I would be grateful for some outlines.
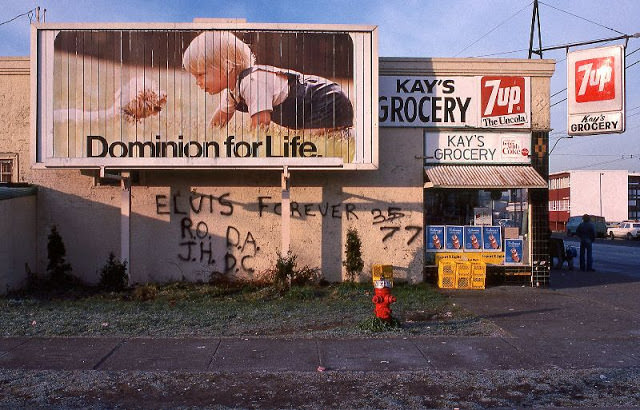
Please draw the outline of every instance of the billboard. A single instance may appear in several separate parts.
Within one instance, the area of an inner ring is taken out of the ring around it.
[[[568,135],[592,135],[608,133],[621,133],[625,131],[625,77],[624,46],[618,45],[569,52],[567,56],[567,77]]]
[[[440,76],[436,77],[422,76],[380,76],[379,115],[380,127],[416,127],[457,128],[462,127],[508,129],[527,129],[531,127],[530,110],[530,78],[519,76]]]
[[[377,99],[377,67],[376,28],[369,26],[306,26],[190,23],[186,24],[82,25],[75,26],[50,24],[33,25],[33,41],[36,52],[32,67],[37,77],[35,124],[37,147],[35,162],[52,167],[172,168],[177,167],[280,167],[284,165],[316,167],[375,168],[377,164],[377,124],[371,114]]]

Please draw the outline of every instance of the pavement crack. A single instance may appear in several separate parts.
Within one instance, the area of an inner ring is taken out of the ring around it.
[[[317,358],[319,366],[323,367],[327,367],[324,364],[324,359],[322,355],[322,350],[321,352],[320,346],[318,340],[315,340],[316,351],[317,353]]]
[[[110,357],[125,343],[125,339],[123,339],[109,352],[100,360],[99,360],[97,364],[93,366],[92,370],[96,370]]]
[[[208,363],[207,364],[207,370],[210,370],[211,365],[218,351],[221,344],[221,339],[218,339],[218,341],[215,348],[213,353]]]
[[[28,343],[29,343],[30,339],[25,339],[25,340],[13,347],[4,352],[0,352],[0,358],[4,357],[4,356],[9,354],[11,351],[23,346],[24,345]]]
[[[425,361],[428,366],[435,369],[435,367],[431,362],[423,351],[415,342],[414,340],[411,340],[411,342],[421,355]]]

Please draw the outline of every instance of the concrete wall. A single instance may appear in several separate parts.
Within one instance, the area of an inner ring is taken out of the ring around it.
[[[281,247],[280,202],[281,201],[280,171],[142,171],[140,184],[132,187],[131,260],[132,281],[208,280],[213,271],[250,278],[272,266]],[[406,154],[413,147],[421,147],[422,134],[397,130],[381,143],[381,162],[385,163],[384,171],[291,171],[291,251],[298,256],[298,264],[320,268],[328,280],[342,280],[342,262],[347,228],[354,227],[360,232],[367,272],[374,263],[394,264],[398,277],[413,281],[422,280],[422,166],[420,160]],[[75,274],[89,282],[98,281],[98,272],[110,252],[120,255],[120,187],[94,186],[92,178],[74,170],[37,170],[34,179],[39,186],[39,249],[46,249],[46,234],[52,225],[56,224],[67,248],[67,255]],[[40,251],[38,269],[42,272],[46,266],[46,254]]]
[[[250,278],[274,264],[277,250],[281,249],[280,171],[211,171],[144,172],[144,186],[133,186],[132,257],[133,281],[162,281],[186,278],[192,280],[207,280],[212,271]],[[399,130],[381,143],[381,161],[387,165],[379,171],[291,171],[291,251],[298,256],[298,264],[320,268],[328,280],[342,280],[344,247],[348,227],[355,227],[361,235],[366,272],[373,263],[393,264],[399,277],[411,281],[422,280],[422,168],[420,160],[405,155],[415,146],[421,147],[421,134]]]
[[[25,285],[27,277],[27,268],[36,271],[36,195],[15,198],[0,200],[0,234],[3,238],[0,242],[0,294],[4,294],[8,291],[19,289]]]

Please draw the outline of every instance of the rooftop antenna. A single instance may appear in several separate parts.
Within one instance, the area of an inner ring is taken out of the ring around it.
[[[532,54],[538,54],[541,60],[542,58],[542,50],[541,37],[540,22],[538,0],[533,0],[533,8],[531,24],[530,35],[529,50],[528,55],[528,59],[531,59]],[[538,42],[538,50],[533,50],[534,34],[537,20]]]
[[[35,10],[35,16],[36,22],[40,23],[40,8],[38,5]]]

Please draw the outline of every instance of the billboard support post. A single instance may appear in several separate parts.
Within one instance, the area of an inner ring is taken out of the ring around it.
[[[122,172],[121,187],[121,208],[120,212],[121,238],[121,263],[128,263],[129,267],[128,272],[128,285],[132,285],[130,254],[130,224],[131,202],[131,180],[129,172]]]
[[[287,258],[290,247],[290,175],[288,167],[284,165],[281,176],[281,187],[282,191],[281,202],[281,247],[282,245],[281,255]]]

